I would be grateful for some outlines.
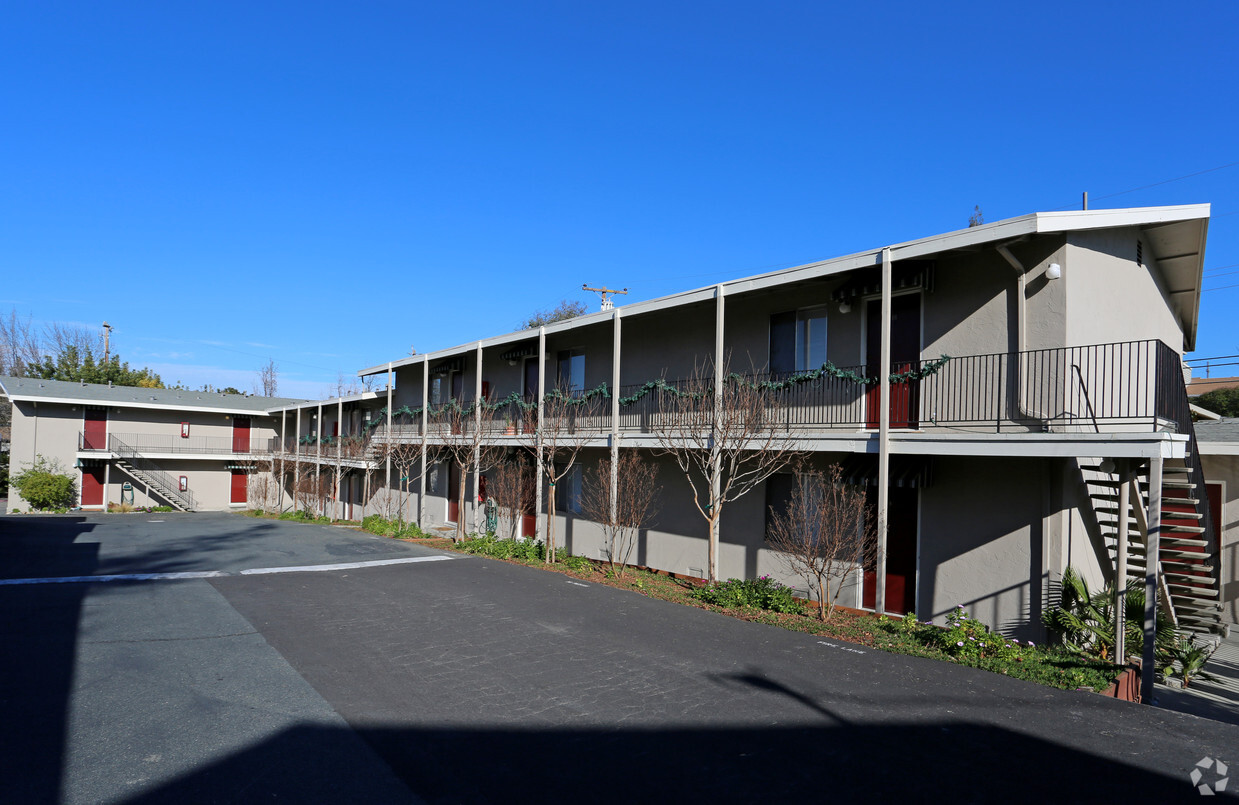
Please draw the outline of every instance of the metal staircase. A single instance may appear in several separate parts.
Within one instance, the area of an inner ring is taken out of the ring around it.
[[[179,482],[153,462],[113,435],[109,435],[109,449],[116,457],[116,464],[168,502],[172,507],[185,512],[193,511],[196,505],[192,492],[179,490]]]

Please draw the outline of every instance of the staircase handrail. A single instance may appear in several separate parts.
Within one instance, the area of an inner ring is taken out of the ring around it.
[[[179,482],[161,469],[155,463],[143,456],[130,446],[113,434],[109,434],[109,450],[135,466],[138,470],[151,477],[161,494],[176,500],[189,510],[197,508],[193,492],[179,490]]]

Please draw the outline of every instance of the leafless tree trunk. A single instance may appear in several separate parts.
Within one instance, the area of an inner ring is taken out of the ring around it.
[[[718,527],[725,505],[760,487],[771,475],[802,460],[806,454],[793,433],[781,425],[780,404],[775,394],[748,380],[730,379],[724,366],[722,388],[716,388],[712,366],[708,364],[698,367],[687,380],[659,391],[661,412],[655,419],[654,433],[660,454],[671,456],[689,484],[695,507],[708,524],[707,573],[712,584],[718,581]]]
[[[863,488],[843,484],[839,465],[832,465],[826,472],[809,472],[797,476],[786,509],[780,511],[772,508],[766,541],[791,571],[801,576],[816,593],[819,619],[824,621],[830,618],[840,593],[854,575],[874,564],[877,551],[876,525],[866,515],[866,498]]]
[[[587,426],[590,402],[574,396],[569,389],[557,388],[546,394],[542,402],[543,407],[540,452],[537,427],[529,428],[522,433],[523,440],[537,458],[539,470],[547,481],[547,506],[546,563],[557,561],[557,541],[555,533],[556,486],[574,467],[581,451],[597,433]]]
[[[614,505],[611,494],[611,462],[609,458],[599,463],[587,476],[582,493],[582,509],[585,516],[601,525],[604,533],[606,558],[612,570],[621,578],[630,558],[639,532],[657,513],[658,486],[657,482],[658,468],[654,462],[643,458],[634,448],[620,452],[616,475],[617,484]]]
[[[420,477],[423,446],[419,435],[394,433],[392,442],[381,445],[382,461],[390,454],[393,467],[397,473],[398,506],[397,511],[397,518],[402,524],[405,520],[406,500],[412,481]],[[428,461],[432,455],[427,455]]]

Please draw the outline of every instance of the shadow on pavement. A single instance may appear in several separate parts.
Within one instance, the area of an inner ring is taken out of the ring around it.
[[[87,587],[78,583],[30,586],[0,586],[0,709],[0,803],[59,802],[67,723],[68,705],[82,602]],[[94,527],[79,516],[41,517],[37,529],[21,517],[0,517],[0,570],[9,577],[22,575],[11,571],[34,566],[49,571],[44,575],[76,575],[92,573],[98,564],[98,543],[76,543],[77,538]]]
[[[1121,801],[1198,801],[1199,795],[1186,778],[1171,778],[1092,756],[1003,729],[965,725],[921,726],[655,730],[362,729],[358,731],[416,796],[428,802],[660,802],[683,801],[770,802],[791,796],[800,801],[915,801],[972,802]],[[312,767],[314,758],[337,756],[332,744],[355,739],[348,730],[298,728],[162,787],[128,800],[131,804],[281,800],[303,803],[408,801],[405,793],[373,779],[331,777]]]

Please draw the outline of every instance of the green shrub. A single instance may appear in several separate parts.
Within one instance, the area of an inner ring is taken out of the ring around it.
[[[983,659],[994,659],[1008,661],[1013,661],[1021,655],[1022,649],[1018,642],[992,632],[985,624],[968,615],[961,604],[947,615],[948,626],[937,634],[939,646],[950,656],[967,661],[971,664]]]
[[[302,522],[312,522],[316,519],[314,515],[307,510],[293,511],[285,512],[279,515],[278,519],[287,521]]]
[[[501,559],[542,560],[545,556],[543,543],[535,540],[497,539],[492,535],[482,536],[473,535],[457,544],[458,548],[464,552]]]
[[[11,480],[12,485],[33,509],[56,510],[65,510],[77,504],[78,495],[75,482],[55,460],[49,461],[39,454],[30,468],[13,476]]]
[[[802,613],[803,606],[795,600],[791,589],[767,576],[752,580],[730,579],[725,582],[699,588],[690,592],[693,597],[706,603],[726,608],[753,608],[783,613]]]
[[[575,572],[583,572],[587,571],[592,567],[591,563],[586,557],[566,554],[562,558],[562,563],[571,570]]]

